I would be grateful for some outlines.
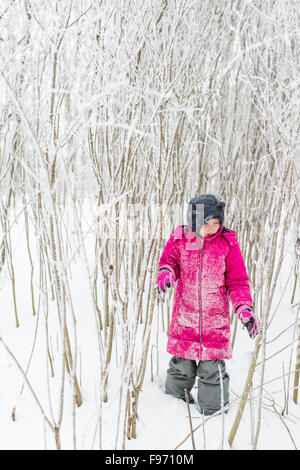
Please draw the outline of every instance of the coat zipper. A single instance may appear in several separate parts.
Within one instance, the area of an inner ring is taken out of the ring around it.
[[[199,280],[199,309],[200,307],[199,314],[199,330],[200,336],[199,355],[199,360],[201,360],[201,354],[202,336],[202,325],[201,306],[201,268],[202,252],[202,248],[200,248],[200,261]]]

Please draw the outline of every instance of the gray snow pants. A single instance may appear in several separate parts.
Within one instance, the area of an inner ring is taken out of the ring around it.
[[[194,402],[193,398],[190,392],[194,385],[196,377],[198,377],[198,401],[201,411],[205,415],[210,415],[220,410],[223,401],[225,407],[229,402],[229,375],[226,371],[225,365],[225,361],[220,359],[212,360],[199,361],[198,366],[195,360],[186,359],[173,356],[170,361],[165,386],[165,392],[181,399],[185,400],[185,396],[184,389],[186,388],[189,394],[190,403]],[[221,392],[223,388],[223,400],[221,400]],[[221,370],[222,383],[220,379],[220,372]]]

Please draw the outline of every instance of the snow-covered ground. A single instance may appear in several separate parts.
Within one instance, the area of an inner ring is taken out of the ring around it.
[[[160,354],[161,358],[160,362],[161,372],[151,383],[149,370],[141,393],[139,408],[139,416],[136,439],[127,440],[125,449],[173,449],[179,445],[190,432],[190,428],[186,404],[163,393],[163,388],[169,356],[162,348]],[[1,376],[0,412],[1,418],[1,449],[55,449],[55,443],[52,435],[44,424],[41,414],[26,387],[20,397],[22,378],[13,361],[8,358],[1,348],[1,362],[0,366]],[[300,448],[300,405],[295,405],[290,399],[289,406],[289,415],[279,417],[284,401],[283,384],[281,379],[265,387],[279,405],[277,415],[271,406],[264,409],[258,449],[295,449],[290,436],[294,439],[296,446]],[[228,413],[223,417],[219,416],[203,419],[198,410],[197,402],[191,406],[191,411],[193,427],[200,426],[194,436],[197,449],[229,449],[227,438],[236,414],[238,402],[234,402]],[[91,380],[82,389],[84,404],[77,411],[77,449],[91,449],[93,444],[99,404],[94,394],[93,379],[93,368],[91,363],[89,369],[83,374]],[[231,400],[241,394],[245,379],[252,349],[252,343],[246,338],[243,342],[240,338],[236,346],[236,350],[231,361],[226,361],[231,380]],[[103,449],[114,449],[115,442],[118,396],[112,393],[110,401],[103,406]],[[12,348],[17,358],[28,357],[30,349],[25,347],[31,341],[25,341],[23,335],[31,340],[35,322],[31,318],[27,324],[5,334],[6,340]],[[251,449],[251,420],[256,424],[255,416],[257,400],[253,398],[253,418],[248,403],[232,449]],[[62,447],[72,449],[71,408],[65,410],[66,423],[63,427]],[[31,368],[30,377],[36,377],[34,384],[38,386],[43,370],[42,364],[39,364],[37,347],[34,363]],[[283,357],[271,367],[267,375],[274,378],[281,375]],[[179,448],[183,450],[193,448],[189,437]],[[11,414],[15,406],[15,421],[12,420]],[[92,349],[87,335],[85,344]],[[112,378],[112,383],[117,382],[116,378]]]
[[[28,378],[47,416],[52,415],[49,406],[47,383],[45,320],[43,307],[38,317],[32,316],[29,282],[30,273],[24,231],[20,222],[14,241],[14,260],[17,299],[20,327],[15,327],[11,285],[7,271],[2,273],[0,295],[0,334],[25,371],[30,356],[35,336],[36,341],[28,373]],[[183,450],[192,449],[191,437],[187,438],[190,428],[186,404],[164,393],[164,383],[170,355],[166,351],[166,335],[159,330],[158,339],[159,371],[154,360],[154,380],[151,381],[149,360],[138,406],[137,439],[126,440],[126,450],[141,449],[172,450],[176,448]],[[87,276],[83,264],[78,260],[72,264],[72,278],[73,298],[77,324],[78,346],[78,376],[83,397],[83,405],[75,409],[76,449],[100,449],[100,440],[97,428],[100,406],[98,394],[99,370],[97,358],[98,348],[94,314],[89,301]],[[296,406],[291,400],[293,392],[289,391],[288,414],[281,415],[285,402],[288,384],[291,390],[293,378],[288,376],[290,360],[292,356],[291,370],[293,370],[295,357],[295,344],[291,357],[291,345],[294,330],[292,326],[277,339],[268,345],[267,357],[290,345],[266,362],[266,370],[261,428],[258,449],[295,449],[300,447],[300,403]],[[56,449],[55,440],[38,407],[26,383],[21,394],[24,379],[14,360],[0,343],[0,449]],[[242,393],[254,345],[247,332],[238,325],[238,332],[232,360],[226,361],[230,379],[231,407],[228,414],[203,419],[199,412],[197,403],[191,405],[192,424],[196,430],[194,436],[197,449],[229,449],[228,438],[238,407],[238,398]],[[123,430],[116,441],[118,418],[120,377],[122,372],[113,359],[109,382],[108,402],[102,405],[102,421],[101,444],[103,449],[121,448]],[[247,403],[232,449],[251,449],[257,422],[258,389],[260,368],[258,367],[254,379],[252,395],[252,407]],[[295,322],[296,310],[289,303],[291,293],[289,288],[285,293],[267,334],[270,341]],[[61,434],[62,449],[73,449],[73,414],[71,388],[67,376],[64,403],[64,410]],[[290,271],[293,248],[291,243],[287,249],[279,288],[274,299],[274,309],[280,298]],[[50,391],[54,417],[58,415],[59,391],[59,374],[50,380]],[[157,324],[154,320],[151,344],[157,344]],[[52,335],[50,346],[52,352],[57,347],[58,335]],[[55,331],[55,314],[51,320],[51,300],[49,310],[49,326]],[[54,369],[59,371],[59,365],[54,362]],[[192,394],[197,397],[196,384]]]

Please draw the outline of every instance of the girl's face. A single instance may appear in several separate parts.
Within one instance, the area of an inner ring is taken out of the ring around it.
[[[210,220],[203,225],[200,230],[200,234],[202,237],[206,237],[214,235],[220,228],[220,224],[219,219],[213,219],[211,220]]]

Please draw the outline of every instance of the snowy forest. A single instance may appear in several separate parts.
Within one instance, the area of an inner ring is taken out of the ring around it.
[[[300,92],[300,6],[297,0],[1,0],[0,5],[0,233],[0,449],[66,450],[143,449],[195,450],[300,449],[300,300],[299,277],[300,255],[299,116]],[[255,313],[261,321],[260,333],[253,342],[231,310],[232,359],[226,363],[231,377],[229,410],[217,416],[202,416],[195,405],[188,405],[164,394],[164,383],[170,355],[165,351],[175,288],[160,296],[155,286],[160,256],[169,236],[178,225],[185,224],[188,200],[201,193],[213,193],[226,203],[224,225],[237,233],[250,281]]]

